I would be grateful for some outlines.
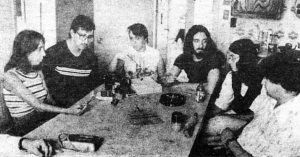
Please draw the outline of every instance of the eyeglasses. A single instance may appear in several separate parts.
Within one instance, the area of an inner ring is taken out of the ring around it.
[[[75,33],[78,34],[80,40],[84,40],[82,41],[89,40],[93,40],[94,39],[94,35],[82,34],[81,34],[78,32]]]

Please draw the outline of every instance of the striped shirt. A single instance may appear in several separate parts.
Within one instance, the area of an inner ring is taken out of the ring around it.
[[[102,83],[101,77],[98,68],[98,62],[97,57],[91,49],[87,48],[83,50],[79,56],[75,56],[69,49],[66,41],[58,42],[58,43],[46,50],[46,55],[43,60],[43,69],[42,69],[49,92],[55,101],[57,106],[62,107],[68,107],[75,103],[83,97]]]
[[[88,77],[90,74],[92,70],[91,69],[87,70],[84,70],[71,68],[56,66],[55,71],[62,75],[68,76],[81,77]]]
[[[44,101],[47,95],[47,92],[44,86],[43,81],[41,77],[38,73],[34,72],[26,74],[23,73],[17,70],[9,70],[12,72],[16,74],[26,88],[29,89],[34,96],[41,101]],[[19,97],[14,93],[10,91],[9,91],[4,88],[4,90],[3,88],[4,99],[12,117],[21,117],[30,113],[35,110],[34,109],[31,105],[30,105],[26,103],[23,99]]]

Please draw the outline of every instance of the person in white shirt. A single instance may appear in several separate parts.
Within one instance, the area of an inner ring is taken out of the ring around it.
[[[136,23],[128,27],[128,32],[131,45],[131,49],[128,51],[116,54],[112,61],[111,60],[109,71],[114,72],[122,76],[125,76],[129,78],[136,78],[145,77],[149,76],[156,80],[164,74],[164,69],[162,57],[159,52],[159,51],[149,46],[148,45],[148,33],[147,28],[142,23]]]

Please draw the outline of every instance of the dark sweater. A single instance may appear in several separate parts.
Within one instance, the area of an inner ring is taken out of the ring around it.
[[[58,106],[63,107],[67,107],[73,104],[82,98],[91,91],[102,83],[101,77],[99,76],[98,67],[98,63],[96,55],[88,48],[82,51],[81,55],[77,57],[72,54],[69,49],[67,45],[66,41],[62,41],[53,46],[46,50],[46,55],[43,61],[43,73],[45,77],[46,83],[50,93],[56,102]]]

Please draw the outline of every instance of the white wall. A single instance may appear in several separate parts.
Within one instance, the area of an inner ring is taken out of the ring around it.
[[[57,40],[59,41],[67,39],[69,34],[71,23],[76,16],[80,14],[88,16],[89,16],[92,20],[94,15],[93,6],[93,0],[56,0],[56,19],[55,19],[57,23],[56,34],[57,32]],[[94,0],[96,1],[98,0]]]
[[[97,55],[100,63],[100,67],[99,67],[101,71],[106,71],[108,65],[116,53],[119,53],[126,50],[129,44],[129,40],[128,36],[127,27],[135,23],[143,23],[147,27],[149,35],[149,43],[152,47],[153,30],[154,22],[154,0],[112,0],[108,1],[104,0],[94,0],[94,21],[96,26],[95,35],[95,52]]]
[[[0,61],[0,76],[2,76],[5,64],[7,63],[12,51],[12,46],[15,34],[15,27],[14,12],[13,1],[9,0],[1,0],[0,3],[0,35],[0,56],[1,54]]]
[[[55,1],[57,0],[21,0],[22,8],[22,16],[17,16],[16,19],[17,28],[17,33],[25,29],[29,29],[34,30],[43,34],[45,38],[46,41],[45,46],[47,48],[52,45],[56,43],[56,24],[55,5]]]
[[[0,0],[0,14],[4,16],[0,16],[0,35],[1,33],[0,40],[1,44],[0,45],[0,55],[1,53],[0,62],[0,74],[2,74],[4,69],[5,64],[8,62],[10,56],[11,56],[13,41],[17,33],[25,29],[31,29],[39,32],[43,34],[46,40],[46,48],[56,43],[56,33],[55,10],[55,0],[21,0],[21,12],[22,10],[21,16],[15,16],[16,9],[14,0]]]
[[[238,39],[243,38],[249,38],[253,40],[253,41],[257,43],[260,30],[261,31],[269,31],[275,33],[279,31],[283,32],[283,36],[278,40],[278,44],[281,46],[288,42],[296,46],[300,41],[299,34],[300,36],[300,30],[297,28],[300,28],[300,18],[296,17],[296,15],[291,10],[295,0],[285,0],[286,10],[284,11],[280,20],[265,19],[257,18],[254,19],[237,17],[237,21],[235,29],[230,27],[230,18],[232,17],[230,14],[228,19],[223,19],[223,11],[226,10],[232,11],[230,5],[224,5],[223,0],[219,1],[218,0],[214,0],[214,8],[218,8],[213,11],[214,16],[213,21],[212,35],[217,44],[219,49],[221,49],[224,53],[228,48],[230,43]],[[289,34],[293,32],[299,35],[296,39],[290,39]],[[198,9],[202,9],[200,5]],[[200,18],[199,16],[194,18]]]

